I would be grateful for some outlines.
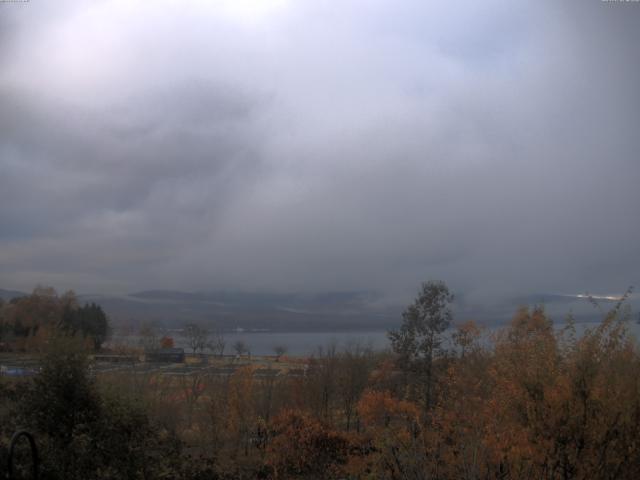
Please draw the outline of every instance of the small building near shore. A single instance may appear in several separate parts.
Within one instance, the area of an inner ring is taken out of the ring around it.
[[[164,348],[156,350],[150,351],[145,352],[145,359],[147,362],[170,363],[184,363],[185,359],[185,353],[183,348]]]
[[[28,377],[36,375],[40,369],[32,368],[28,368],[17,366],[12,366],[0,365],[0,376],[19,377]]]
[[[136,355],[109,354],[108,354],[94,354],[93,358],[95,362],[108,363],[135,363],[139,361],[138,356]]]

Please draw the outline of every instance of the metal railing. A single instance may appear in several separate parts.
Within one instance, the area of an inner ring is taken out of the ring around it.
[[[10,442],[8,455],[7,476],[7,480],[15,480],[16,467],[15,463],[16,449],[19,441],[22,437],[26,438],[29,444],[31,457],[31,462],[32,466],[31,471],[31,479],[36,480],[38,479],[39,471],[39,461],[37,447],[33,435],[27,431],[23,430],[18,430],[12,437]]]

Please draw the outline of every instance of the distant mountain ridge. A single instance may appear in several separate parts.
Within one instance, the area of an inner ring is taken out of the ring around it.
[[[348,308],[361,309],[381,298],[381,295],[372,292],[362,291],[353,291],[310,293],[263,293],[218,291],[214,292],[188,292],[164,290],[152,290],[132,293],[128,296],[140,299],[157,301],[202,302],[224,306],[256,306],[276,308],[299,308],[304,307],[324,311],[335,309],[341,310]]]
[[[588,301],[590,297],[597,302],[608,303],[615,303],[621,298],[622,294],[616,295],[565,294],[542,293],[538,294],[532,294],[515,297],[514,300],[516,303],[527,304],[535,304],[542,305],[554,303],[571,303],[577,300]]]
[[[13,298],[27,296],[28,294],[23,292],[12,290],[10,290],[0,289],[0,298],[6,301],[10,300]]]
[[[189,292],[166,290],[149,290],[120,296],[106,295],[78,295],[81,302],[96,302],[102,306],[115,323],[125,323],[156,322],[170,328],[177,327],[189,322],[212,324],[224,329],[236,329],[303,330],[383,329],[393,324],[399,313],[396,307],[382,307],[377,304],[382,295],[366,291],[306,293],[280,293],[216,291],[212,292]]]
[[[78,294],[79,303],[95,302],[103,308],[115,326],[127,325],[137,328],[144,323],[151,323],[168,328],[179,328],[190,322],[213,326],[226,330],[241,328],[245,330],[304,331],[383,330],[399,326],[405,305],[391,304],[379,293],[368,291],[348,291],[305,293],[277,293],[230,291],[188,292],[172,290],[149,290],[120,295],[106,294]],[[455,322],[473,319],[485,325],[494,325],[507,322],[521,305],[543,305],[554,320],[561,321],[571,312],[577,321],[597,321],[601,316],[584,295],[568,294],[538,293],[513,297],[492,304],[466,303],[464,295],[459,295],[453,306]],[[0,298],[7,300],[29,294],[20,291],[0,289]],[[613,296],[593,296],[605,311],[611,303]],[[638,299],[635,295],[630,298],[631,307],[637,307]]]

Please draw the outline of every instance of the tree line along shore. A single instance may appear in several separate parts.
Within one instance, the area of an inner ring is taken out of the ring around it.
[[[473,322],[457,323],[450,310],[453,295],[443,282],[426,282],[389,335],[392,350],[382,353],[356,344],[344,349],[324,348],[306,359],[280,355],[268,357],[187,355],[184,363],[134,362],[134,370],[117,362],[101,361],[92,327],[82,326],[88,314],[66,313],[65,322],[60,322],[68,297],[48,294],[50,298],[31,300],[33,310],[45,314],[49,306],[56,309],[46,317],[54,327],[39,326],[37,330],[15,311],[6,316],[10,302],[2,306],[3,320],[20,318],[22,328],[33,328],[24,345],[41,355],[41,369],[31,377],[0,376],[0,465],[6,465],[7,445],[12,432],[23,427],[34,433],[41,456],[41,478],[222,479],[528,479],[632,479],[640,476],[640,350],[627,329],[631,314],[624,297],[610,310],[602,312],[601,323],[578,336],[570,318],[559,331],[541,307],[521,307],[510,323],[493,334],[490,344],[480,340],[483,330]],[[444,348],[443,332],[453,326],[454,349]],[[71,303],[72,313],[85,308]],[[27,457],[17,463],[28,469]]]

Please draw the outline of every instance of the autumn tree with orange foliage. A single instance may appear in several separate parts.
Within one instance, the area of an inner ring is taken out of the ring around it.
[[[48,345],[56,335],[63,336],[78,337],[85,342],[88,349],[99,350],[102,344],[106,339],[110,329],[108,319],[101,307],[95,304],[80,305],[74,291],[69,291],[59,297],[54,288],[39,286],[33,290],[31,295],[15,298],[0,307],[0,341],[8,346],[10,350],[26,352],[42,352],[46,350]]]
[[[421,418],[421,407],[413,402],[399,399],[387,391],[366,390],[358,403],[358,413],[363,423],[363,431],[359,453],[351,456],[349,467],[349,472],[356,476],[365,475],[370,478],[389,479],[416,479],[423,478],[429,456],[424,439]]]
[[[344,466],[347,461],[349,446],[349,441],[345,435],[326,427],[316,418],[308,413],[297,410],[284,410],[272,421],[270,429],[270,441],[267,448],[266,465],[272,479],[333,479],[344,478]]]
[[[234,455],[238,454],[241,449],[246,457],[249,452],[251,433],[251,429],[255,422],[255,403],[253,397],[253,392],[255,385],[253,374],[255,368],[251,366],[246,366],[238,369],[231,377],[228,386],[228,399],[227,422],[229,431],[232,433],[234,446]]]
[[[556,332],[551,321],[542,308],[522,308],[514,317],[510,325],[496,335],[493,352],[479,348],[452,363],[447,372],[447,387],[434,411],[435,443],[430,444],[431,449],[439,449],[444,460],[440,468],[441,478],[543,478],[548,479],[637,478],[640,473],[640,410],[640,359],[635,342],[629,337],[624,317],[618,308],[614,309],[596,329],[585,332],[578,340],[566,341],[567,331]]]

